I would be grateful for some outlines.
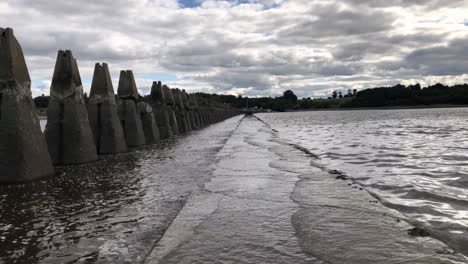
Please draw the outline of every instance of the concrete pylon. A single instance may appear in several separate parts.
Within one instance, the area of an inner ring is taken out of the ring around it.
[[[184,124],[184,120],[182,112],[181,102],[179,94],[178,94],[176,89],[170,89],[172,96],[174,100],[174,107],[173,107],[180,133],[188,132],[186,130],[186,125]]]
[[[180,133],[180,131],[175,113],[174,108],[175,103],[173,95],[169,87],[163,84],[164,98],[165,105],[168,106],[169,121],[174,135],[176,135]]]
[[[201,119],[203,126],[207,126],[209,125],[209,121],[207,115],[207,110],[206,99],[201,97],[199,99],[198,97],[198,102],[200,114]]]
[[[191,131],[191,127],[188,118],[187,112],[184,105],[182,97],[181,92],[178,88],[174,89],[170,89],[172,90],[172,94],[174,98],[176,107],[174,108],[177,119],[178,124],[180,132],[187,132]]]
[[[145,138],[143,128],[139,111],[136,102],[139,96],[132,70],[121,70],[120,75],[118,90],[118,110],[119,116],[124,133],[126,141],[128,147],[136,147],[144,145],[146,141]]]
[[[41,130],[34,103],[32,99],[30,86],[31,82],[21,46],[16,39],[11,28],[0,28],[0,183],[11,183],[24,182],[54,175],[54,170],[50,156],[48,152],[47,145]]]
[[[139,110],[143,126],[144,134],[145,134],[146,144],[156,144],[160,142],[160,135],[159,130],[152,107],[148,104],[144,102],[139,102],[138,105]]]
[[[197,98],[195,94],[189,94],[189,101],[193,110],[195,120],[197,128],[199,128],[203,127],[200,116],[199,108]]]
[[[153,82],[151,90],[151,103],[153,107],[159,131],[160,137],[162,139],[171,138],[173,134],[169,119],[168,107],[164,103],[164,92],[162,88],[162,84],[159,80],[159,82]]]
[[[119,119],[113,86],[107,63],[100,64],[96,62],[95,66],[88,107],[88,112],[90,124],[92,129],[98,154],[114,154],[127,151],[127,147],[123,130]]]
[[[196,119],[193,107],[189,99],[189,97],[185,90],[183,89],[181,94],[186,111],[187,111],[188,121],[192,130],[197,129],[198,129],[198,126],[196,122]]]
[[[73,56],[71,50],[64,51],[60,50],[58,53],[54,73],[50,90],[51,99],[47,111],[48,115],[48,119],[45,131],[45,135],[53,163],[62,165],[86,163],[96,161],[98,158],[88,117],[88,113],[86,107],[83,95],[83,88],[76,60]]]

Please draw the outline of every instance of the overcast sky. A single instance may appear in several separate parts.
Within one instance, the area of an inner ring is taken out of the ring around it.
[[[424,85],[440,82],[447,84],[464,83],[468,81],[468,0],[257,0],[214,1],[192,0],[1,0],[0,5],[0,27],[12,27],[23,48],[33,83],[33,95],[48,94],[58,49],[71,49],[78,62],[85,90],[89,90],[95,62],[107,62],[116,86],[121,68],[134,71],[141,94],[147,94],[153,80],[160,80],[172,87],[184,88],[190,92],[196,91],[254,96],[276,96],[290,88],[300,97],[329,96],[334,89],[360,89],[386,85],[420,83]]]

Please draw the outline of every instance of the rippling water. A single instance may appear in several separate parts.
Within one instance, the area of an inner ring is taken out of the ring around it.
[[[104,156],[99,162],[83,165],[58,168],[56,177],[28,184],[0,186],[0,263],[135,263],[144,260],[185,203],[188,196],[203,182],[209,171],[209,165],[215,161],[216,155],[237,125],[241,117],[236,117],[226,121],[174,139],[165,141],[159,146],[149,146],[114,156]]]
[[[420,110],[344,111],[281,113],[259,114],[267,126],[255,117],[244,118],[236,117],[202,130],[163,142],[159,147],[149,146],[114,156],[104,156],[98,163],[57,168],[57,177],[28,184],[0,186],[0,263],[208,263],[217,262],[252,263],[466,263],[466,258],[456,253],[461,252],[468,256],[468,135],[464,127],[468,109],[426,109]],[[443,241],[457,251],[452,253],[442,242],[425,237],[411,237],[406,232],[414,227],[406,222],[424,226],[433,237]],[[326,171],[339,170],[353,179],[344,181]],[[368,194],[366,190],[379,199],[382,204]],[[389,210],[381,204],[400,211]]]
[[[405,214],[409,221],[423,224],[435,236],[461,251],[468,253],[468,136],[467,125],[468,109],[464,108],[450,109],[384,110],[328,111],[259,114],[259,117],[278,131],[281,136],[317,155],[325,169],[336,169],[353,178],[371,192],[381,199],[384,204]]]

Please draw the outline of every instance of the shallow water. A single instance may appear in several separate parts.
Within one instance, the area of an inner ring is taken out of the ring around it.
[[[381,200],[386,206],[396,209],[405,215],[408,221],[425,227],[435,237],[442,240],[455,249],[468,254],[468,133],[466,129],[466,122],[468,115],[468,109],[464,108],[450,109],[384,110],[331,111],[258,114],[258,116],[292,144],[304,148],[319,158],[317,165],[326,170],[339,170],[359,183]]]
[[[29,184],[0,186],[0,263],[133,263],[143,261],[151,251],[185,203],[191,192],[199,188],[209,173],[210,166],[216,159],[216,155],[239,122],[240,117],[235,117],[225,121],[171,140],[166,140],[159,146],[149,146],[133,150],[128,153],[114,156],[104,156],[99,162],[78,166],[63,167],[57,169],[58,176]]]
[[[411,237],[407,232],[414,227],[402,220],[402,215],[377,202],[371,195],[348,180],[337,179],[334,175],[320,169],[310,155],[302,149],[292,146],[277,133],[254,117],[246,117],[220,151],[202,188],[194,192],[145,262],[150,263],[309,263],[317,264],[330,263],[362,264],[367,263],[411,263],[415,264],[466,263],[468,259],[455,253],[441,242],[429,237]]]
[[[163,238],[147,260],[147,263],[308,263],[322,263],[302,251],[291,222],[292,215],[299,209],[299,205],[289,198],[298,179],[295,173],[279,170],[271,166],[279,157],[268,149],[277,145],[268,141],[269,131],[258,133],[263,124],[252,118],[245,118],[220,152],[211,172],[202,189],[192,195]]]
[[[466,212],[466,201],[447,189],[466,194],[466,178],[450,179],[441,172],[435,173],[442,166],[446,172],[466,173],[463,157],[465,135],[461,123],[468,111],[464,109],[445,110],[323,112],[260,114],[261,119],[237,117],[175,139],[166,141],[159,147],[149,146],[116,156],[107,156],[97,163],[58,169],[58,177],[29,184],[0,187],[0,263],[357,263],[467,263],[467,258],[455,253],[466,252],[466,217],[456,218]],[[430,237],[411,237],[407,232],[414,227],[406,222],[424,226],[432,236],[443,241],[453,249]],[[439,150],[454,148],[440,143],[442,138],[453,145],[452,132],[457,135],[456,151],[445,160],[447,151]],[[347,180],[339,175],[328,173],[333,169],[339,169],[355,179]],[[433,131],[440,131],[444,136],[433,136],[429,143],[422,134],[439,135]],[[448,122],[451,133],[443,133]],[[439,152],[429,155],[428,149]],[[371,196],[372,192],[383,204]],[[436,154],[442,157],[436,163]],[[422,186],[426,194],[420,195]]]

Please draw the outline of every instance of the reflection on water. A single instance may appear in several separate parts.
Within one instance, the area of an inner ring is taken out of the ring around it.
[[[187,197],[206,176],[209,165],[214,161],[216,154],[239,121],[239,116],[221,123],[176,139],[165,141],[158,147],[152,146],[136,149],[130,152],[114,156],[104,156],[99,162],[83,165],[57,168],[57,177],[29,184],[0,186],[0,263],[63,263],[80,261],[122,263],[143,260],[185,203]]]
[[[458,108],[454,109],[385,110],[330,111],[260,114],[259,117],[279,131],[280,135],[318,155],[322,164],[329,169],[338,169],[359,182],[382,199],[385,204],[404,213],[413,221],[425,224],[434,235],[468,254],[468,134],[466,130],[466,122],[468,115],[468,109]]]

